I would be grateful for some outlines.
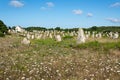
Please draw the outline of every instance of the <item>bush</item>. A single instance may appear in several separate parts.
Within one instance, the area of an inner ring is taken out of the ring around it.
[[[5,36],[4,33],[3,34],[0,30],[0,37],[4,37]]]
[[[3,23],[4,22],[0,20],[0,32],[5,33],[9,32],[8,31],[7,26]]]

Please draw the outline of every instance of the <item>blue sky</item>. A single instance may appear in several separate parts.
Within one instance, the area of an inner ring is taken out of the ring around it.
[[[101,26],[120,26],[120,0],[0,0],[0,19],[8,26],[15,26],[19,25],[23,27],[36,26],[38,26],[50,28],[60,27],[65,28],[82,27]]]

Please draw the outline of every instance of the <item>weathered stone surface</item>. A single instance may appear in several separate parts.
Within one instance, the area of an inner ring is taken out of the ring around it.
[[[113,39],[117,39],[119,36],[118,32],[116,32],[115,34],[114,32]]]
[[[29,40],[26,38],[25,38],[20,42],[23,44],[29,45],[30,44],[30,40]]]
[[[77,44],[84,43],[85,43],[85,38],[86,40],[83,29],[79,28],[77,40]]]
[[[56,41],[61,42],[62,40],[60,35],[56,35],[55,37]]]

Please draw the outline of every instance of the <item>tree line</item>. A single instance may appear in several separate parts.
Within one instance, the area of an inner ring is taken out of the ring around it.
[[[120,26],[94,26],[87,28],[82,28],[86,31],[91,31],[92,32],[93,31],[102,32],[106,33],[104,32],[119,32],[120,34]],[[69,32],[75,31],[76,33],[78,30],[78,28],[64,28],[66,29],[59,27],[53,28],[49,28],[41,27],[31,26],[33,27],[28,27],[24,28],[25,30],[30,31],[37,30],[41,31],[52,30],[62,31]],[[6,36],[4,35],[8,33],[8,29],[15,29],[15,26],[11,27],[7,27],[1,19],[0,22],[0,38],[2,36]]]
[[[90,31],[93,32],[91,31],[104,32],[102,33],[109,32],[119,32],[120,34],[120,26],[93,26],[89,28],[83,28],[85,32],[86,31]],[[24,29],[28,31],[38,30],[42,31],[51,30],[63,31],[68,32],[69,31],[70,32],[74,31],[77,32],[78,30],[78,28],[66,28],[64,29],[59,27],[53,28],[37,27],[28,27]]]

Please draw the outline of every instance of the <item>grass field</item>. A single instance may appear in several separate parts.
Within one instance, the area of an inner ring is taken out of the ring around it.
[[[120,80],[120,39],[115,40],[107,38],[101,39],[88,39],[86,43],[78,45],[76,43],[76,39],[74,38],[66,38],[61,42],[57,42],[53,39],[37,40],[31,40],[31,44],[29,45],[30,46],[21,44],[21,41],[23,37],[21,37],[17,35],[10,35],[3,38],[0,38],[0,80]]]

